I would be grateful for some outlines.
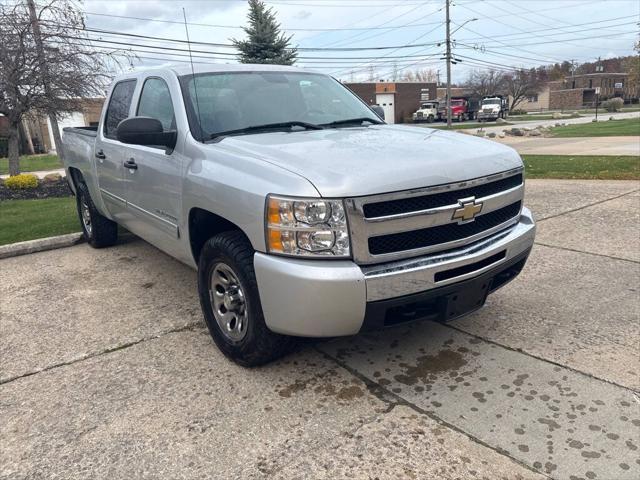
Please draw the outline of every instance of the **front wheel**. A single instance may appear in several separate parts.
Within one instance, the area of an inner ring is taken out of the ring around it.
[[[240,365],[248,367],[264,364],[287,354],[293,345],[292,337],[277,334],[269,330],[264,320],[253,263],[254,251],[249,241],[241,232],[231,231],[214,236],[205,243],[200,256],[198,266],[198,288],[201,306],[207,327],[218,348],[229,358]]]
[[[76,202],[78,214],[80,221],[84,238],[93,248],[102,248],[111,246],[115,244],[117,240],[117,224],[104,216],[97,210],[91,198],[87,185],[83,182],[79,182],[77,186]]]

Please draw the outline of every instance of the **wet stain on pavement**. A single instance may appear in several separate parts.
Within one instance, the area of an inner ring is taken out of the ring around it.
[[[613,478],[640,479],[640,459],[636,462],[640,434],[638,416],[638,402],[632,399],[630,392],[569,370],[483,341],[436,325],[417,328],[399,328],[390,333],[367,335],[366,339],[352,339],[334,342],[335,351],[329,343],[322,350],[332,356],[337,354],[341,362],[389,391],[541,472],[554,478]]]

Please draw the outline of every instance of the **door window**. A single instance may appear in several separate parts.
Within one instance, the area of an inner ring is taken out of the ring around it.
[[[140,97],[137,111],[137,115],[154,118],[160,121],[165,131],[175,129],[175,117],[171,98],[168,86],[165,81],[159,78],[149,78],[144,83]]]
[[[136,83],[136,79],[119,82],[114,88],[109,103],[105,118],[104,127],[104,136],[112,139],[116,139],[116,131],[118,124],[129,116],[129,111]]]

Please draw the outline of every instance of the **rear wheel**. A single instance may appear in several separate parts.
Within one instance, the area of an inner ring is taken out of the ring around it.
[[[241,232],[224,232],[209,239],[203,247],[198,264],[198,286],[200,301],[204,317],[211,336],[218,347],[228,358],[243,366],[257,366],[274,360],[289,352],[294,343],[292,337],[277,334],[269,330],[264,320],[253,263],[254,251],[250,243]]]
[[[117,224],[104,216],[97,210],[91,198],[88,188],[84,182],[80,181],[77,185],[77,191],[76,198],[78,214],[80,221],[84,238],[93,248],[102,248],[111,246],[115,244],[117,240]]]

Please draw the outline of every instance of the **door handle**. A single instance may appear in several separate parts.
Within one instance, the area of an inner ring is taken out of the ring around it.
[[[106,155],[104,154],[103,150],[99,150],[99,151],[95,153],[95,157],[101,160],[102,160],[106,159]]]
[[[132,158],[130,158],[130,159],[124,162],[124,164],[125,168],[130,169],[136,170],[138,167],[134,159]]]

